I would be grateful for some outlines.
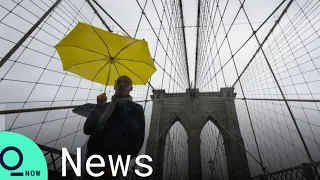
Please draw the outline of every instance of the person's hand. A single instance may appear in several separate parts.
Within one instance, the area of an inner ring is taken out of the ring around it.
[[[97,104],[100,105],[104,105],[106,103],[107,99],[106,93],[103,93],[97,96]]]

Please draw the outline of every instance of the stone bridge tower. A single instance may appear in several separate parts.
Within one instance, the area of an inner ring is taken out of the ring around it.
[[[184,127],[187,132],[188,138],[188,166],[189,180],[202,180],[201,168],[208,168],[206,167],[201,167],[200,144],[200,134],[203,127],[209,120],[212,121],[219,130],[223,138],[226,157],[228,161],[227,166],[229,179],[239,179],[244,180],[250,178],[250,175],[248,163],[243,141],[240,131],[238,120],[236,112],[234,99],[236,95],[233,88],[221,88],[220,92],[201,92],[197,89],[187,90],[186,93],[166,93],[165,90],[154,90],[152,95],[153,105],[149,136],[147,142],[146,153],[152,157],[153,162],[149,164],[153,167],[153,173],[150,177],[150,179],[155,179],[162,180],[163,168],[162,164],[164,160],[165,140],[167,134],[171,126],[178,120]],[[179,117],[183,114],[183,118]]]

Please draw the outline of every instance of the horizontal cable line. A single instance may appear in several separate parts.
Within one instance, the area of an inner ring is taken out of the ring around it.
[[[10,12],[10,14],[12,14],[18,17],[31,25],[35,25],[33,23],[27,20],[14,12]],[[47,24],[54,29],[61,33],[63,33],[59,31],[61,30],[56,29],[56,27],[48,23],[45,24]],[[5,7],[1,5],[0,6],[1,7],[7,10],[8,11],[10,10]],[[28,10],[24,7],[20,5],[18,6],[23,7],[21,8],[26,9],[29,13],[29,10]],[[30,13],[34,15],[38,18],[41,18],[35,15],[35,14],[30,12]],[[6,23],[0,22],[4,24]]]
[[[162,42],[159,38],[159,37],[155,31],[149,19],[145,13],[143,14],[148,22],[148,23],[153,30],[154,33],[157,38],[157,40],[160,44],[162,48],[166,53],[166,54],[168,57],[168,58],[173,65],[172,59],[168,56],[168,54],[165,50],[165,48]],[[136,1],[139,6],[142,11],[143,9],[138,1]],[[176,72],[178,72],[176,66],[173,66]],[[164,30],[162,31],[166,34],[165,35],[167,38],[168,40],[168,37],[165,31]],[[169,46],[173,52],[173,47],[172,49],[171,44],[169,44]],[[184,80],[180,77],[182,76],[179,76],[181,80]],[[185,85],[186,85],[185,82],[186,81],[183,81]],[[162,23],[161,24],[163,27]]]
[[[33,38],[51,47],[54,47],[50,45],[45,43],[46,42],[43,42],[40,40],[36,38]],[[48,55],[42,52],[38,52],[41,53],[50,57],[52,56],[50,55]],[[42,29],[41,30],[49,34],[48,32]],[[34,49],[28,48],[30,47],[25,47],[25,48],[33,50]],[[60,59],[54,58],[54,57],[52,58],[60,61]],[[166,70],[163,68],[158,64],[164,71]],[[6,40],[10,42],[12,41],[5,39]],[[55,38],[59,39],[61,38],[58,38],[54,36]],[[22,44],[21,47],[24,47]],[[176,69],[175,67],[176,72],[178,72]],[[174,79],[172,77],[169,78]],[[16,42],[11,42],[14,43]]]
[[[218,33],[221,26],[222,28],[221,24],[223,23],[222,20],[219,23],[219,25],[216,32],[217,32],[216,35],[213,31],[214,38],[214,42],[213,40],[211,47],[210,48],[210,52],[208,57],[206,58],[208,59],[211,53],[211,57],[212,61],[209,67],[204,76],[204,78],[207,74],[211,66],[214,62],[217,56],[221,65],[220,51],[224,42],[227,38],[227,37],[233,26],[230,26],[230,27],[222,42],[220,47],[218,48],[217,49],[217,53],[216,53],[214,58],[212,58],[212,48],[214,44],[215,43],[216,43],[216,47],[218,47],[216,39],[216,36]],[[236,15],[233,19],[232,23],[234,23],[236,19],[239,14],[239,13],[242,8],[241,5]],[[219,7],[217,4],[214,17],[215,20],[216,14],[218,11]],[[227,5],[229,4],[229,0],[228,0],[225,7],[223,14],[225,13]],[[198,11],[199,11],[198,18],[200,24],[200,7],[199,7]],[[199,73],[195,72],[195,79],[197,79],[198,74]],[[210,16],[210,21],[212,25],[215,22],[211,22],[212,20]],[[202,79],[200,83],[199,84],[198,82],[199,86],[201,86],[203,79]],[[197,59],[196,62],[196,66],[195,70],[197,71]],[[224,74],[225,73],[222,73],[223,74],[223,78],[225,81]],[[197,6],[202,6],[201,5],[199,0],[199,5]],[[199,56],[196,54],[196,58],[197,57]],[[212,27],[211,29],[213,30],[214,28]],[[197,49],[201,47],[196,47]],[[201,74],[202,76],[203,72],[203,70]],[[198,53],[198,50],[195,52]],[[263,25],[262,23],[261,27]],[[200,29],[199,27],[198,30]],[[196,81],[195,83],[197,83]]]
[[[105,13],[113,20],[111,21],[113,21],[127,34],[130,38],[130,36],[117,21],[114,21],[116,20],[102,8],[99,3],[98,3],[94,0],[92,1]],[[158,40],[162,47],[164,51],[165,51],[165,50],[162,43],[156,33],[155,34],[158,39]],[[172,62],[171,58],[169,57],[167,51],[166,54],[167,55],[169,60]],[[147,16],[144,13],[144,15],[148,21],[148,19]],[[178,72],[175,66],[172,67],[174,67],[176,72]],[[157,63],[164,71],[166,70],[163,68]],[[149,21],[149,23],[152,28],[152,25],[150,23]],[[141,6],[140,5],[141,10],[143,10]],[[179,75],[180,79],[182,78]],[[156,62],[155,58],[154,61]]]
[[[266,110],[273,112],[273,113],[281,115],[285,117],[289,118],[292,117],[285,114],[282,114],[274,110],[271,110],[266,108],[262,106],[255,105],[256,107]],[[312,125],[318,127],[320,127],[320,126],[306,121],[296,118],[296,120],[297,120],[304,123]],[[294,130],[283,124],[279,122],[276,122],[277,123],[280,125],[284,126],[282,127],[286,127],[286,128],[291,130],[292,132],[296,133],[298,132]],[[315,142],[307,137],[306,136],[302,136],[304,137],[317,144],[319,143]],[[265,115],[259,112],[258,110],[259,114],[260,114],[266,117],[268,116]],[[275,122],[271,117],[268,117],[271,120]],[[286,106],[282,105],[280,106],[284,107]]]
[[[220,47],[218,48],[217,40],[217,36],[220,29],[220,27],[226,28],[225,27],[223,24],[223,22],[222,17],[225,15],[226,9],[229,3],[229,0],[226,3],[222,16],[218,5],[216,7],[214,18],[214,20],[217,14],[217,11],[220,16],[221,20],[220,19],[219,25],[217,29],[216,33],[214,33],[214,29],[212,26],[211,31],[213,31],[214,39],[210,48],[210,51],[207,57],[207,62],[210,56],[212,60],[212,63],[210,64],[213,64],[217,56],[220,64],[220,66],[222,66],[221,61],[220,52],[221,48],[225,41],[226,39],[228,42],[228,36],[240,12],[243,7],[242,4],[239,8],[234,18],[230,27],[227,32],[225,30],[225,35]],[[216,44],[217,52],[214,58],[212,56],[212,49],[214,44]],[[222,74],[225,85],[225,78],[224,73],[222,68]],[[209,23],[214,23],[214,21],[212,22],[211,16],[209,19]],[[202,71],[201,75],[200,73],[200,78],[204,75],[203,72],[205,71]],[[245,0],[241,3],[244,4]],[[211,33],[210,31],[210,35],[211,37]],[[208,42],[209,44],[209,40],[208,38]],[[210,68],[209,66],[209,68],[208,71]],[[201,85],[200,83],[199,86]],[[207,47],[206,45],[205,47]],[[203,63],[202,64],[203,66]],[[206,73],[207,75],[207,72]],[[202,80],[203,82],[203,79]]]
[[[297,135],[298,133],[298,132],[281,123],[279,122],[277,122],[271,118],[267,116],[259,111],[258,112],[259,114],[270,119],[272,121],[273,121],[278,124],[284,127],[292,132],[296,133]],[[320,145],[320,144],[311,139],[310,138],[303,135],[303,137],[307,139],[315,144]],[[294,147],[295,147],[295,144],[288,142],[289,141],[284,138],[283,139],[285,140],[291,145]],[[297,149],[303,154],[307,156],[308,155],[301,151],[299,148],[295,148]],[[263,123],[264,125],[270,129],[272,129],[272,128],[268,126],[269,125]],[[275,130],[274,132],[280,136]],[[283,114],[284,116],[289,117],[291,116],[287,116]],[[264,109],[266,108],[261,108]],[[276,113],[279,114],[281,113]]]
[[[220,123],[218,122],[220,121],[216,121],[229,135],[233,139],[239,144],[241,148],[247,152],[247,154],[261,166],[261,168],[264,168],[258,160],[244,147],[231,133]],[[216,116],[220,117],[217,114],[209,112],[207,108],[200,102],[201,103],[197,103],[200,104],[210,115],[215,114],[212,116]],[[268,172],[267,169],[266,171]]]
[[[215,74],[214,77],[211,78],[208,83],[207,83],[202,87],[205,87],[215,76],[216,78],[216,76],[234,57],[249,41],[254,35],[253,33],[242,45],[230,58]],[[266,18],[264,22],[267,22],[272,16],[282,5],[286,0],[283,0],[271,14]],[[213,60],[212,62],[208,68],[208,69],[205,74],[204,76],[207,76],[207,74],[213,64]],[[255,33],[257,33],[265,23],[264,23],[260,25],[255,31]],[[219,52],[222,47],[223,43],[224,42],[226,38],[225,36],[219,48],[218,49]],[[201,86],[202,82],[201,83],[200,81],[199,86]],[[231,28],[231,26],[228,31],[228,34],[229,32]],[[214,60],[217,56],[217,53],[214,58]],[[204,88],[199,89],[201,90]]]
[[[23,62],[10,59],[8,59],[8,61],[13,62],[14,64],[18,63],[16,64],[22,64],[28,66],[37,68],[47,71],[56,73],[61,74],[63,74],[64,76],[65,73],[58,71],[46,68],[45,68],[31,64],[30,64]],[[79,76],[78,76],[71,74],[66,74],[69,76],[80,79],[82,78]]]
[[[286,80],[286,79],[300,75],[304,75],[306,73],[319,70],[320,68],[316,68],[306,71],[304,71],[300,73],[293,74],[287,77],[280,77],[279,80]],[[319,56],[305,62],[292,67],[282,71],[276,72],[275,74],[280,76],[280,74],[285,72],[289,72],[289,70],[293,69],[309,62],[311,62],[316,59],[320,57],[320,56]],[[289,85],[282,85],[283,87],[293,85],[298,85],[306,83],[310,83],[320,81],[320,80],[316,80],[314,81],[305,81],[301,83],[293,83]],[[256,82],[258,81],[259,83],[259,77],[256,75],[255,75],[248,73],[251,75],[246,78],[251,78],[251,79],[251,81]],[[274,82],[266,82],[268,83],[260,84],[261,85],[265,85]],[[265,69],[262,67],[261,65],[261,69]],[[290,62],[297,60],[295,59]],[[262,74],[257,74],[260,75],[264,75]],[[320,46],[316,48],[320,48]],[[271,75],[270,73],[270,77],[271,79]],[[284,64],[282,67],[285,66]],[[254,77],[252,78],[250,77]]]
[[[55,142],[59,142],[57,141],[66,137],[77,133],[81,131],[83,131],[83,129],[79,129],[81,130],[78,130],[74,132],[70,133],[58,138],[58,139],[53,140],[44,144],[45,146],[49,144]]]
[[[72,100],[64,100],[48,101],[26,101],[28,102],[24,101],[23,102],[21,101],[22,102],[15,101],[17,102],[11,101],[13,102],[0,102],[0,104],[13,104],[28,103],[41,103],[52,102],[56,102],[54,103],[58,102],[62,102],[77,101],[86,101],[97,100],[95,99],[74,99]],[[97,90],[100,91],[100,89]]]
[[[303,17],[305,16],[303,16],[299,19],[301,20],[297,20],[298,17],[293,17],[294,20],[290,23],[289,21],[282,30],[286,36],[283,36],[280,32],[274,39],[271,43],[270,45],[274,45],[276,42],[276,40],[280,42],[284,42],[285,41],[285,37],[289,37],[292,33],[294,33],[294,26],[292,26],[293,23],[297,24],[296,28],[297,27],[301,26],[301,28],[297,31],[299,31],[306,27],[304,26],[303,25]],[[300,11],[298,15],[297,14],[294,16],[299,16],[303,13]],[[312,18],[312,19],[316,18],[319,13]],[[287,39],[295,41],[294,40],[296,39],[289,38]],[[315,9],[310,13],[312,13],[317,9]],[[286,31],[289,31],[287,34]],[[304,31],[305,33],[308,29],[305,31]],[[310,12],[309,10],[308,14]],[[317,8],[320,6],[320,3],[319,6]],[[294,35],[296,34],[292,34]],[[314,6],[315,8],[315,5]],[[296,21],[298,22],[295,22]],[[281,48],[281,45],[280,46]]]
[[[6,110],[0,111],[0,114],[10,114],[21,113],[30,112],[47,111],[52,110],[67,109],[74,108],[82,106],[83,105],[71,105],[67,106],[63,106],[51,107],[35,108],[18,109],[10,110]],[[143,100],[139,101],[132,101],[137,103],[140,102],[148,102],[153,100]],[[54,102],[56,101],[51,101]]]
[[[279,145],[275,142],[273,141],[275,140],[271,140],[270,135],[269,138],[270,142],[276,145],[278,149],[279,150],[284,154],[285,154],[288,159],[293,163],[295,162],[290,158],[290,156],[288,156],[286,152],[284,152],[280,147],[279,149]],[[261,139],[260,135],[259,137],[258,135],[258,139]],[[283,138],[283,136],[280,136],[280,138]],[[262,132],[265,134],[265,133],[263,130]],[[286,151],[286,147],[284,147],[285,149]],[[247,114],[247,112],[244,113]],[[273,129],[272,129],[273,131],[275,130]],[[279,154],[280,154],[280,153],[278,150]],[[269,130],[268,133],[269,135]],[[242,108],[244,109],[246,108]],[[245,111],[247,110],[243,110]],[[273,127],[273,124],[272,125]],[[273,154],[274,156],[274,153]]]
[[[263,141],[263,138],[262,140],[261,135],[258,135],[257,137],[260,141],[261,143],[262,141],[266,148],[267,149],[273,154],[273,151],[268,148],[267,143],[268,142]],[[291,162],[291,163],[295,163],[294,162],[290,157],[289,155],[285,153],[282,149],[278,147],[278,149],[282,151]],[[255,126],[259,128],[257,129],[261,129],[258,131],[261,132],[265,135],[268,136],[268,135],[263,129],[265,128],[260,128],[257,126]],[[286,140],[289,144],[295,148],[295,146],[289,142],[287,141],[289,140],[287,140],[278,134],[277,135],[284,140]],[[274,144],[276,145],[278,144],[273,141],[270,141]],[[273,128],[272,130],[274,131]],[[279,161],[278,162],[279,164]]]
[[[160,22],[160,27],[161,25],[160,31],[162,29],[164,33],[167,40],[168,40],[167,47],[170,47],[172,54],[173,55],[175,55],[174,51],[174,47],[180,51],[177,53],[180,54],[182,57],[181,52],[183,52],[182,46],[180,46],[180,50],[177,45],[178,43],[177,35],[176,31],[171,31],[171,29],[175,29],[173,28],[169,29],[169,36],[164,29],[162,18],[161,18],[155,5],[153,0],[152,0],[153,6],[155,9],[157,15]],[[168,23],[169,27],[170,27],[174,24],[172,20],[173,12],[168,16],[170,17],[169,19],[167,14],[166,11],[162,13],[165,17]],[[172,46],[170,42],[169,44],[170,38],[170,33],[173,40],[173,44],[176,46]],[[158,41],[162,46],[162,42],[160,41],[159,40],[159,35],[157,35],[155,34],[158,39]],[[180,78],[186,86],[187,85],[185,81],[185,80],[180,77]],[[163,1],[161,0],[162,6],[165,10],[164,4],[163,6]],[[183,69],[185,73],[185,75],[187,74],[186,69]],[[173,66],[173,63],[171,59],[169,58],[170,61]],[[169,8],[167,3],[166,2],[167,8]],[[175,67],[176,73],[177,71],[175,66],[174,66],[172,67]],[[179,70],[180,74],[181,69],[180,67]],[[174,5],[171,5],[171,10],[173,6]],[[167,55],[167,49],[165,51]],[[180,37],[182,36],[180,32]],[[169,25],[169,20],[170,19],[170,23]],[[171,33],[172,32],[174,33],[174,35]],[[177,58],[180,59],[184,59],[182,58]],[[179,63],[178,62],[178,67],[179,67]],[[170,56],[166,56],[166,58],[168,57]],[[150,24],[149,25],[153,28]],[[177,59],[176,55],[175,58]],[[179,22],[181,23],[180,20]]]
[[[318,60],[316,59],[320,58],[320,54],[319,56],[317,56],[313,58],[309,59],[309,60],[304,62],[291,67],[290,68],[286,68],[286,70],[280,71],[278,70],[280,69],[284,67],[285,66],[287,65],[283,65],[278,67],[277,66],[278,72],[274,73],[277,75],[279,75],[285,72],[289,72],[289,70],[291,70],[297,67],[301,66],[310,62],[313,62],[313,60]],[[294,76],[298,75],[302,75],[307,72],[310,72],[314,70],[319,70],[320,68],[318,68],[314,67],[316,68],[306,71],[304,71],[300,73],[291,75],[291,77]],[[298,60],[298,58],[294,59],[286,63],[288,64],[292,62],[294,62]],[[284,79],[289,77],[282,77]],[[320,47],[320,46],[318,47],[316,48],[319,49]],[[307,54],[306,52],[305,56]],[[250,75],[249,77],[251,77]]]
[[[177,113],[175,113],[173,117],[168,118],[168,119],[172,119],[168,122],[168,124],[164,129],[162,132],[159,132],[159,136],[157,137],[156,138],[154,142],[148,147],[147,146],[145,152],[148,153],[154,145],[158,143],[159,139],[164,136],[164,132],[168,131],[168,128],[169,130],[171,124],[175,121],[175,119],[181,112],[183,110],[185,111],[186,106],[188,103],[188,101],[186,101],[179,109]]]
[[[88,89],[90,90],[90,88],[79,87],[71,86],[54,84],[44,83],[36,82],[28,81],[18,80],[12,79],[2,78],[2,80],[12,81],[15,82],[19,82],[32,84],[36,84],[52,86],[60,87],[64,87],[76,89],[85,89],[89,90]],[[95,90],[100,91],[102,90],[92,89]]]
[[[212,79],[216,77],[216,76],[234,57],[249,41],[254,35],[253,33],[245,42],[227,61],[215,74],[212,78],[211,77],[209,82],[208,82],[203,86],[201,87],[205,87]],[[283,0],[278,6],[268,17],[265,21],[266,23],[270,17],[271,19],[271,17],[282,5],[286,0]],[[263,24],[259,26],[255,31],[256,34],[264,24]],[[206,75],[204,76],[206,76],[211,67],[213,63],[211,63],[207,71],[206,70]],[[221,47],[220,45],[219,49],[221,48],[223,44],[221,44]],[[199,89],[201,90],[204,88]],[[215,58],[217,56],[216,54]],[[201,84],[203,83],[201,82],[200,82]]]
[[[247,98],[234,98],[237,100],[256,100],[261,101],[259,100],[266,101],[284,101],[284,99],[276,99],[268,98],[270,99],[266,98],[249,98],[245,97]],[[286,99],[287,101],[300,102],[320,102],[320,99]]]
[[[175,29],[182,28],[190,28],[205,27],[209,27],[209,26],[202,26],[190,25],[186,25],[181,27],[176,26],[178,27],[174,27]],[[152,30],[151,28],[143,28],[141,29],[138,30],[141,31],[139,30],[144,31]],[[250,23],[234,23],[233,25],[245,25]],[[263,22],[251,22],[251,24],[262,24]],[[232,24],[224,23],[222,23],[226,26],[232,25]],[[264,23],[267,23],[273,23],[276,21],[267,21],[267,22]],[[137,30],[130,29],[128,30],[128,29],[125,31],[135,31]],[[210,27],[214,26],[220,26],[216,24],[212,25],[211,24]],[[161,29],[159,28],[153,28],[156,30]],[[167,29],[169,28],[165,28],[163,29]]]
[[[46,56],[51,58],[51,57],[52,56],[43,52],[41,52],[35,49],[31,48],[27,46],[22,45],[19,47],[24,47],[25,48],[33,51]],[[2,39],[12,43],[14,44],[17,43],[10,40],[5,39],[2,37],[0,37],[0,39]],[[55,57],[52,57],[52,60],[53,59],[61,61],[61,60]]]
[[[25,126],[16,127],[9,129],[8,130],[10,131],[23,128],[37,125],[41,124],[45,124],[57,121],[62,120],[69,118],[77,117],[81,115],[72,115],[74,116],[69,116],[61,118],[54,119],[45,121],[46,122],[41,122],[32,124],[24,125]]]
[[[158,63],[159,62],[153,61],[155,62],[156,62],[156,63],[168,76],[178,85],[183,89],[183,87],[175,80],[177,79],[172,78],[170,74],[166,71],[164,71],[166,70],[162,68]]]
[[[290,87],[294,85],[302,85],[308,83],[320,82],[320,80],[314,80],[312,81],[304,82],[291,84],[287,85],[283,85],[280,87]],[[258,88],[261,90],[272,90],[273,87],[273,91],[275,89],[277,89],[277,88],[274,83],[273,81],[272,84],[275,85],[271,88]],[[265,83],[260,85],[267,85],[271,83],[272,82],[269,82]],[[279,78],[279,80],[283,80],[281,79]],[[316,70],[311,70],[314,71]],[[286,93],[285,95],[287,95]]]
[[[300,37],[296,37],[293,41],[292,38],[293,37],[291,37],[285,45],[280,46],[284,48],[281,49],[277,48],[277,46],[270,48],[270,45],[268,45],[268,47],[266,55],[270,55],[274,53],[272,51],[276,49],[276,47],[279,52],[278,51],[277,55],[279,54],[289,47],[290,46],[286,44],[290,44],[294,41]],[[313,39],[313,40],[309,42],[303,46],[298,49],[294,49],[300,46],[296,46],[292,48],[287,50],[286,52],[282,53],[281,53],[284,59],[286,59],[291,56],[292,53],[297,53],[299,51],[305,47],[312,43],[318,39]],[[309,53],[313,51],[318,48],[314,48],[306,53],[297,57],[296,59],[298,59]],[[320,31],[320,29],[315,32],[311,34],[302,41],[305,41],[311,37],[319,31]],[[274,59],[274,63],[276,63],[276,61],[280,59],[282,57],[279,57]],[[305,30],[301,35],[305,34],[308,30]],[[287,53],[291,53],[289,55],[285,56]],[[319,22],[320,20],[320,19],[318,20]],[[290,41],[291,39],[291,42],[288,42]],[[292,49],[292,52],[291,51]]]
[[[239,76],[233,84],[232,86],[234,86],[239,80],[243,74],[250,65],[253,60],[260,50],[262,50],[263,46],[268,39],[271,34],[278,24],[286,12],[289,7],[288,5],[291,5],[292,1],[293,0],[291,0],[286,7],[282,12],[275,24],[274,24],[268,33],[264,38],[264,39],[260,44],[259,42],[259,46],[258,48],[254,54],[245,67],[242,71]]]

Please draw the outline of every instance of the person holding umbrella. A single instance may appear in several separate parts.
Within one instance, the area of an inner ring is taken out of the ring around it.
[[[105,92],[97,96],[97,104],[95,108],[88,117],[84,125],[83,130],[86,135],[91,135],[88,141],[86,159],[92,155],[97,154],[105,158],[105,162],[109,162],[108,161],[108,155],[112,155],[115,157],[120,154],[125,161],[127,155],[131,155],[132,158],[137,156],[144,142],[145,128],[145,120],[143,108],[142,106],[132,101],[132,98],[129,94],[132,89],[132,83],[130,78],[126,76],[120,76],[116,81],[114,86],[115,92],[110,103],[106,103],[106,96]],[[102,168],[93,168],[94,172],[99,173]],[[87,173],[85,173],[84,180],[91,179]],[[106,172],[106,176],[110,176],[110,172]],[[108,163],[105,164],[108,166]]]
[[[107,155],[122,155],[124,160],[129,154],[132,158],[137,156],[144,142],[145,118],[142,106],[133,102],[129,92],[133,90],[133,85],[146,85],[149,79],[156,71],[155,65],[148,48],[148,43],[144,40],[140,40],[112,33],[85,23],[79,22],[76,27],[55,46],[60,57],[64,70],[80,76],[91,81],[105,85],[105,92],[106,92],[106,86],[114,86],[115,92],[111,99],[111,102],[106,103],[107,98],[106,93],[103,93],[97,96],[97,104],[92,104],[88,103],[74,108],[73,112],[82,116],[87,117],[83,130],[85,134],[90,136],[87,142],[87,149],[86,158],[94,154],[98,154],[108,160]],[[94,178],[85,173],[85,180]],[[96,169],[99,173],[102,169]],[[111,175],[111,172],[105,174]]]

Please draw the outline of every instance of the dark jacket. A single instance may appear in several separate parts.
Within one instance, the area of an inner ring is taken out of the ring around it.
[[[142,146],[144,141],[145,129],[145,121],[144,112],[142,106],[133,102],[128,102],[124,104],[117,104],[114,111],[107,122],[104,129],[99,136],[95,140],[90,136],[87,146],[87,157],[96,154],[105,157],[108,155],[123,155],[126,160],[126,155],[131,155],[131,159],[132,158],[137,156]],[[85,122],[83,130],[86,135],[91,135],[99,119],[103,112],[103,109],[110,103],[108,103],[103,107],[96,106],[94,110],[90,114]]]

